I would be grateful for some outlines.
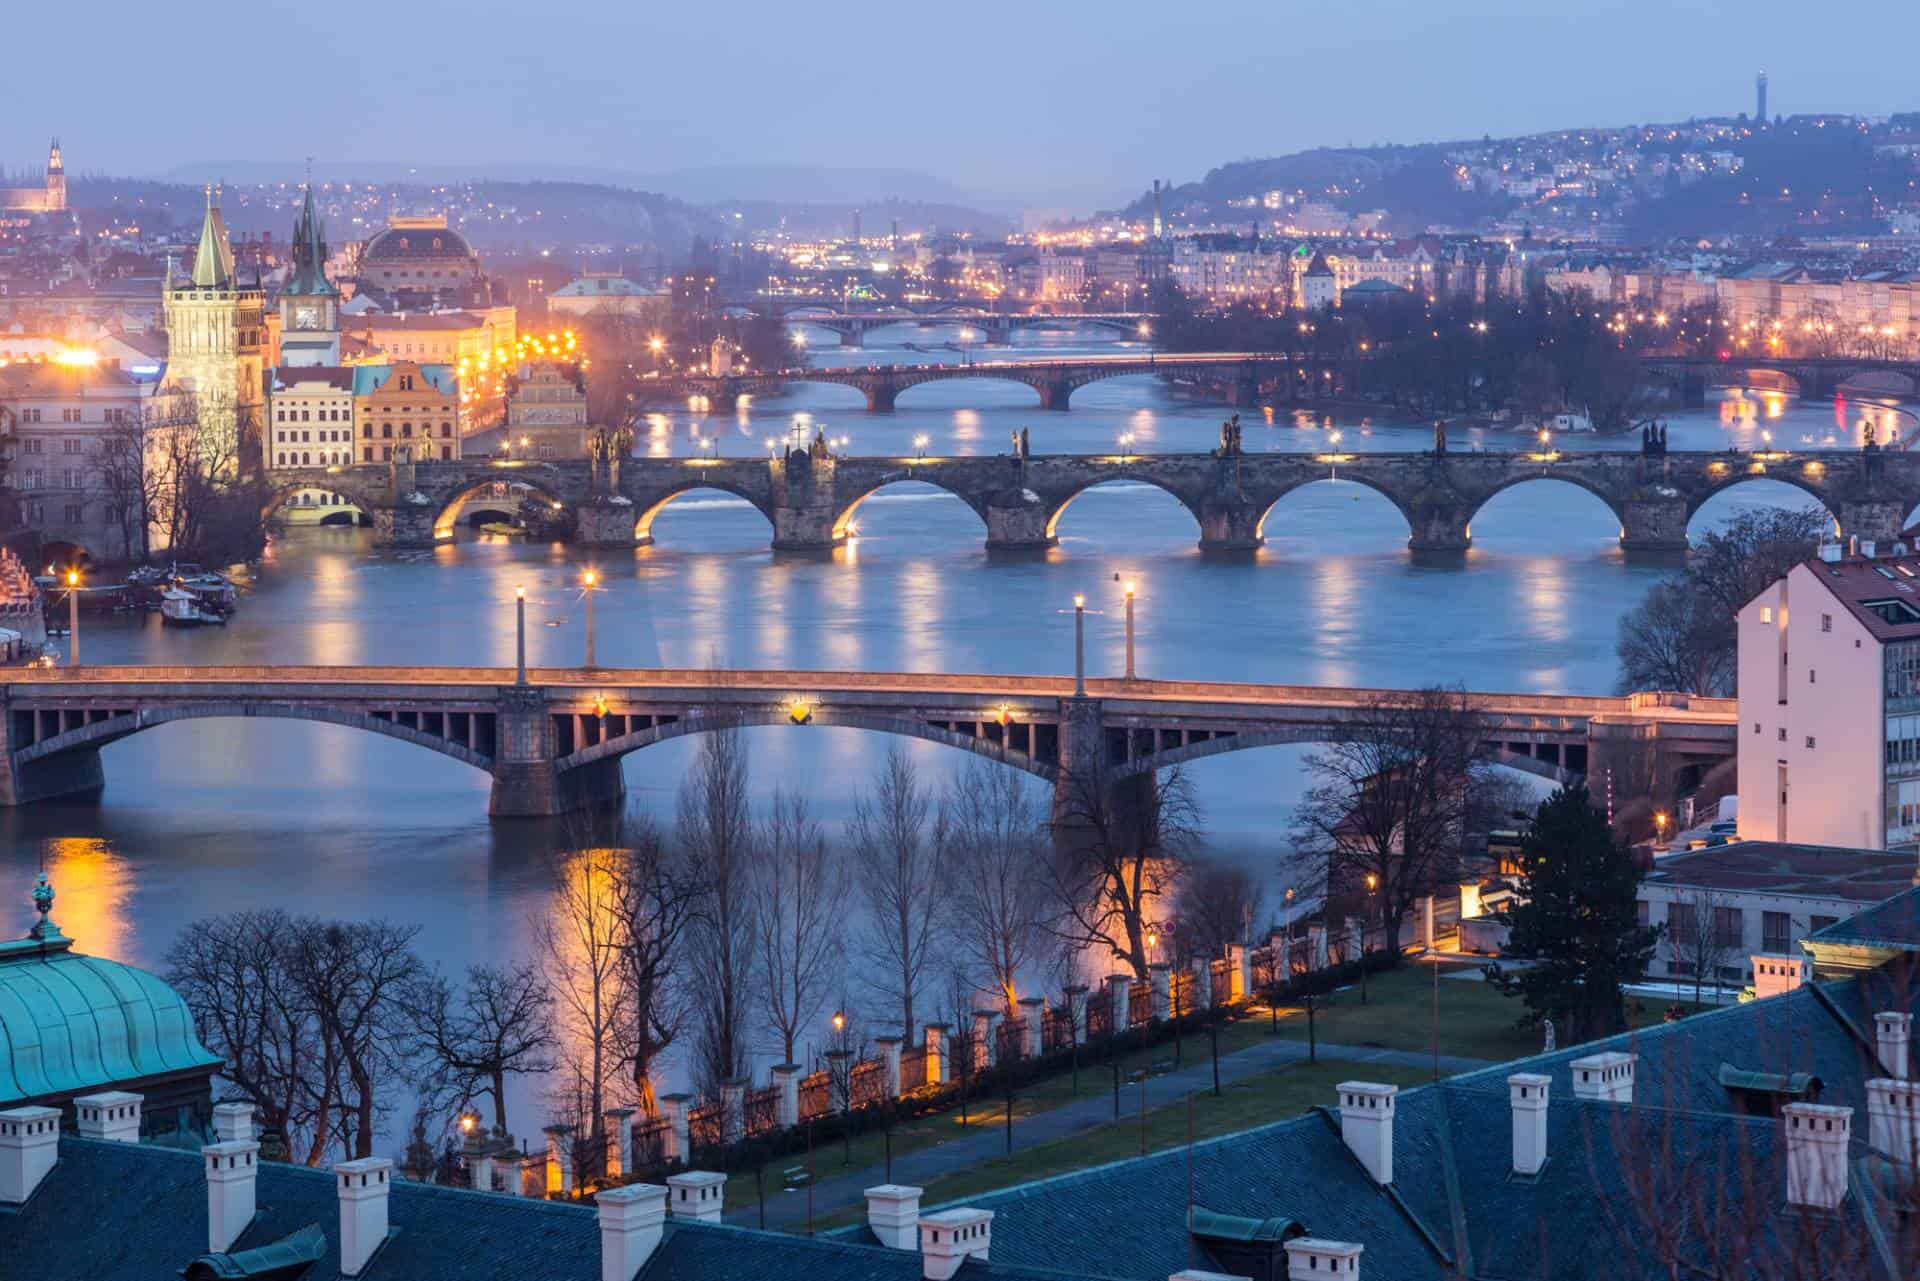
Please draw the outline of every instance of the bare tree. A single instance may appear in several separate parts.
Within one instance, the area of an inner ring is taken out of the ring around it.
[[[354,1159],[372,1156],[378,1120],[389,1104],[381,1087],[407,1072],[412,1041],[401,996],[424,970],[411,945],[418,929],[382,921],[344,922],[305,919],[296,923],[289,942],[296,965],[296,973],[336,1071],[335,1084],[340,1111],[338,1134],[342,1151]]]
[[[693,1068],[697,1085],[714,1095],[722,1085],[744,1074],[748,1065],[746,1035],[755,957],[752,890],[755,878],[756,835],[751,818],[746,743],[738,727],[726,726],[703,735],[694,764],[680,787],[677,805],[677,838],[705,892],[703,906],[688,929],[689,961],[696,976],[690,989],[694,1035]]]
[[[1389,947],[1396,950],[1401,922],[1418,901],[1455,876],[1470,817],[1476,809],[1472,794],[1489,782],[1491,763],[1486,720],[1463,691],[1432,687],[1420,690],[1372,695],[1354,718],[1347,738],[1307,757],[1315,781],[1294,813],[1294,842],[1299,849],[1316,856],[1327,870],[1329,895],[1365,893],[1369,923],[1378,922]]]
[[[1176,916],[1179,924],[1178,937],[1190,956],[1212,960],[1224,957],[1227,944],[1247,942],[1254,922],[1261,916],[1263,896],[1258,882],[1246,868],[1211,856],[1194,859],[1176,891]]]
[[[234,913],[197,920],[181,933],[166,954],[165,977],[187,1003],[202,1041],[224,1060],[220,1075],[234,1096],[256,1106],[264,1130],[279,1134],[296,1160],[313,1167],[323,1159],[331,1127],[332,1077],[323,1039],[286,945],[295,932],[295,919],[278,910]]]
[[[937,908],[943,883],[938,846],[929,830],[933,804],[910,758],[896,745],[888,755],[870,790],[857,794],[849,827],[849,851],[853,873],[869,917],[864,949],[870,962],[868,980],[882,999],[897,1005],[901,1012],[902,1036],[913,1038],[916,1027],[916,1006],[937,931]]]
[[[844,951],[844,900],[847,884],[843,861],[811,814],[804,795],[776,790],[761,832],[762,855],[757,868],[753,897],[754,928],[767,1017],[781,1037],[784,1062],[795,1063],[800,1032],[818,1016],[829,991],[839,983]]]
[[[556,1042],[552,1032],[553,996],[539,967],[525,962],[509,968],[476,965],[468,968],[464,987],[456,994],[451,983],[438,970],[422,974],[404,997],[415,1031],[418,1053],[452,1089],[458,1109],[484,1097],[491,1100],[495,1133],[507,1134],[506,1076],[551,1072]]]
[[[1677,578],[1656,584],[1638,604],[1620,618],[1616,652],[1620,665],[1619,688],[1624,692],[1639,690],[1673,691],[1712,696],[1730,695],[1733,691],[1735,650],[1730,638],[1731,622],[1685,580]]]
[[[603,847],[578,850],[557,871],[555,892],[546,909],[533,915],[531,924],[545,974],[554,997],[562,1045],[568,1050],[574,1075],[580,1083],[587,1114],[597,1120],[605,1109],[608,1079],[618,1055],[618,1038],[631,1021],[619,953],[622,937],[618,884],[622,872],[620,852]]]
[[[1080,946],[1101,949],[1127,965],[1139,980],[1149,976],[1149,929],[1161,916],[1182,872],[1198,848],[1202,823],[1199,805],[1184,771],[1175,766],[1158,774],[1115,778],[1104,768],[1075,773],[1066,782],[1061,811],[1056,819],[1055,850],[1046,867],[1054,912],[1050,927]]]
[[[156,400],[156,416],[143,435],[139,487],[150,494],[151,527],[171,553],[225,564],[255,555],[265,542],[265,488],[257,469],[244,466],[249,445],[259,434],[252,406],[235,407],[230,399],[170,389]],[[129,476],[117,483],[131,485]]]
[[[1701,1005],[1706,987],[1719,985],[1719,971],[1737,954],[1741,941],[1736,932],[1728,926],[1730,914],[1739,910],[1728,896],[1712,886],[1689,886],[1677,890],[1669,902],[1667,935],[1674,963],[1693,978],[1695,1006]]]
[[[1044,938],[1043,923],[1044,901],[1033,889],[1034,870],[1044,865],[1047,853],[1044,815],[1015,771],[977,760],[961,772],[942,797],[938,814],[936,848],[950,878],[957,937],[1011,1018],[1017,1016],[1017,981],[1040,956]]]
[[[631,1072],[637,1106],[650,1118],[659,1112],[653,1077],[660,1056],[679,1038],[685,1019],[684,986],[673,981],[675,963],[684,959],[683,941],[689,926],[704,903],[706,887],[684,854],[665,845],[651,822],[629,817],[622,823],[613,870],[616,969],[623,1016],[615,1042],[621,1065]]]

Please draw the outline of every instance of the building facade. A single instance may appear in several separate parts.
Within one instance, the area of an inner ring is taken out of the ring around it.
[[[387,365],[352,368],[354,393],[353,422],[358,431],[359,463],[393,462],[396,449],[405,448],[414,461],[451,461],[462,456],[461,408],[458,377],[450,365],[398,361]]]
[[[265,373],[268,344],[265,294],[258,281],[246,286],[239,281],[226,228],[213,190],[209,188],[203,225],[191,271],[184,279],[167,278],[164,305],[169,350],[162,390],[192,395],[203,459],[211,466],[237,465],[245,451],[257,448],[264,418]]]
[[[327,253],[322,226],[309,183],[292,239],[292,270],[278,297],[280,365],[290,367],[331,367],[341,365],[340,298],[338,289],[327,278],[325,268]]]
[[[664,325],[668,318],[670,299],[665,291],[646,287],[615,273],[588,272],[546,296],[549,313],[575,319],[591,316],[616,316],[646,326]]]
[[[38,361],[0,366],[0,430],[12,435],[13,458],[7,478],[19,502],[21,518],[61,560],[123,560],[139,552],[136,479],[111,465],[115,450],[140,449],[151,385],[139,382],[114,363]]]
[[[577,363],[545,361],[521,364],[508,390],[506,439],[509,453],[518,458],[581,458],[587,453],[588,413],[584,373]]]
[[[355,461],[355,370],[337,367],[284,367],[275,371],[268,410],[266,460],[269,470],[350,465]]]
[[[449,227],[445,214],[418,216],[395,216],[388,227],[369,239],[359,256],[357,274],[362,283],[395,293],[453,293],[484,280],[479,258],[465,238]]]

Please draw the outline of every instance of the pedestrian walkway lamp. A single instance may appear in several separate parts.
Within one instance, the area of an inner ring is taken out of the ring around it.
[[[516,685],[523,686],[527,685],[526,660],[525,594],[524,586],[515,588],[517,631],[516,660]]]
[[[584,666],[588,668],[596,667],[594,619],[594,597],[597,581],[597,572],[590,568],[583,572],[583,590],[585,598],[586,616],[586,626]]]
[[[1084,650],[1085,595],[1077,593],[1074,598],[1075,626],[1075,698],[1086,698]]]
[[[1129,580],[1124,587],[1125,609],[1125,679],[1129,682],[1136,680],[1135,659],[1135,584]]]

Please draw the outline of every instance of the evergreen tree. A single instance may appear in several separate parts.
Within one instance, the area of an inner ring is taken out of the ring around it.
[[[1644,977],[1659,931],[1639,925],[1636,904],[1641,873],[1624,844],[1616,843],[1603,816],[1592,807],[1585,787],[1560,788],[1539,806],[1519,858],[1522,872],[1518,903],[1509,909],[1511,933],[1503,954],[1535,962],[1527,968],[1504,972],[1497,964],[1487,967],[1488,980],[1505,993],[1520,996],[1528,1009],[1521,1026],[1537,1026],[1551,1017],[1562,1044],[1578,1043],[1626,1030],[1623,987]]]

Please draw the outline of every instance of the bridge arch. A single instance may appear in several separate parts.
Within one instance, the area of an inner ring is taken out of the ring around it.
[[[297,479],[280,480],[270,492],[262,505],[262,520],[268,520],[298,493],[316,491],[336,494],[371,520],[380,506],[369,499],[358,483],[346,473],[316,473]]]
[[[1045,535],[1050,540],[1057,539],[1059,523],[1070,508],[1091,490],[1115,484],[1138,484],[1158,490],[1172,497],[1193,519],[1200,531],[1205,529],[1205,518],[1195,502],[1186,495],[1148,474],[1144,474],[1129,466],[1123,466],[1114,472],[1104,473],[1075,489],[1053,503],[1045,525]]]
[[[190,720],[232,718],[273,718],[343,726],[390,737],[435,751],[489,773],[494,763],[490,754],[447,737],[370,714],[323,706],[264,699],[181,704],[142,709],[106,717],[29,744],[13,752],[15,764],[22,766],[75,751],[94,750],[151,728]]]
[[[771,528],[775,525],[774,516],[762,499],[737,486],[706,475],[695,475],[664,489],[656,489],[636,499],[636,515],[634,535],[637,542],[652,542],[654,521],[669,505],[698,491],[714,492],[742,500],[763,516]]]
[[[513,487],[520,486],[531,491],[559,509],[569,509],[573,506],[559,491],[558,487],[543,478],[537,470],[503,469],[497,474],[480,476],[464,482],[439,501],[434,523],[433,536],[436,541],[446,541],[454,538],[461,507],[482,491],[494,486],[506,486],[510,500]]]
[[[1400,517],[1407,527],[1408,533],[1412,533],[1413,521],[1399,495],[1365,475],[1313,476],[1290,485],[1272,496],[1261,511],[1256,527],[1260,537],[1265,537],[1268,523],[1280,505],[1290,497],[1318,486],[1352,485],[1382,498]]]
[[[908,737],[952,747],[1019,770],[1051,783],[1059,781],[1058,765],[1005,747],[1001,744],[905,718],[874,715],[825,707],[814,709],[807,724],[795,726],[787,707],[742,709],[720,716],[688,717],[605,740],[558,759],[554,766],[562,772],[617,758],[670,739],[723,729],[780,726],[806,729],[818,726],[859,729]]]
[[[861,505],[884,489],[903,485],[928,487],[953,498],[970,510],[986,525],[986,515],[967,494],[949,484],[943,483],[936,474],[918,474],[911,468],[884,477],[856,497],[836,516],[832,531],[836,541],[850,536],[856,514]]]
[[[1586,479],[1573,473],[1549,472],[1517,476],[1503,481],[1474,502],[1467,518],[1469,532],[1489,504],[1502,495],[1529,485],[1542,484],[1565,486],[1591,496],[1599,501],[1613,518],[1618,536],[1624,536],[1626,515],[1615,497]]]
[[[1039,407],[1044,408],[1050,404],[1047,392],[1041,380],[1034,376],[995,370],[991,365],[966,365],[933,369],[921,374],[910,374],[898,379],[894,396],[896,401],[914,389],[928,384],[973,379],[979,379],[1017,384],[1030,388],[1040,396]]]
[[[1715,481],[1711,476],[1709,486],[1687,497],[1687,517],[1690,532],[1695,519],[1717,498],[1729,497],[1742,486],[1759,485],[1765,488],[1770,483],[1796,490],[1812,499],[1824,513],[1835,534],[1841,531],[1840,516],[1826,492],[1793,469],[1770,470],[1765,472],[1734,471],[1730,468],[1727,478]]]

